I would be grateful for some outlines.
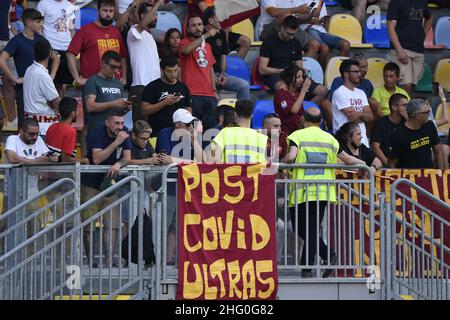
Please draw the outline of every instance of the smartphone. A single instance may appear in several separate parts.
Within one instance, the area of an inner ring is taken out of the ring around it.
[[[437,82],[433,82],[432,85],[433,95],[438,96],[439,94],[439,83]]]
[[[133,102],[134,100],[137,96],[138,95],[130,95],[132,96],[128,96],[128,101]]]
[[[312,8],[316,5],[316,2],[313,2],[309,4],[309,7]]]

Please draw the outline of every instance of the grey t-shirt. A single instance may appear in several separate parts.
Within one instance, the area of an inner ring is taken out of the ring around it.
[[[115,79],[108,80],[98,75],[91,76],[86,83],[84,91],[85,95],[85,99],[90,95],[96,95],[96,102],[100,103],[105,102],[109,102],[124,97],[124,90],[123,86],[119,80]],[[89,128],[92,128],[99,125],[104,125],[106,119],[108,115],[113,109],[109,109],[99,112],[87,112],[87,110],[84,110],[86,115],[85,119]]]

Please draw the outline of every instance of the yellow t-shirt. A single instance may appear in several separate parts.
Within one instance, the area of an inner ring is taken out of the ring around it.
[[[392,95],[384,86],[382,86],[375,89],[374,90],[372,96],[376,101],[380,103],[380,107],[383,114],[384,115],[389,115],[390,113],[389,104],[389,100]],[[409,100],[410,98],[408,94],[405,90],[404,90],[397,86],[396,87],[396,92],[394,93],[399,93],[404,95],[408,97]]]

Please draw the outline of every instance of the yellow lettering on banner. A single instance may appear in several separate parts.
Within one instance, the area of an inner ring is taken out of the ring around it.
[[[363,253],[363,258],[364,264],[361,263],[360,250],[361,240],[359,239],[355,239],[354,245],[355,255],[355,265],[359,266],[364,265],[369,265],[370,263],[370,259],[369,255],[364,252]],[[380,240],[374,240],[375,256],[375,265],[376,265],[380,267],[381,265]],[[358,268],[355,274],[355,277],[359,278],[363,277],[362,269]]]
[[[233,210],[229,210],[228,212],[227,210],[226,221],[226,227],[224,231],[224,229],[222,221],[222,217],[218,217],[218,230],[220,245],[221,249],[225,250],[229,248],[231,240],[232,224],[233,222],[234,212]]]
[[[432,191],[431,191],[436,197],[440,199],[440,191],[438,185],[437,178],[438,176],[442,177],[442,172],[441,170],[429,169],[424,169],[424,177],[429,177],[431,181]]]
[[[203,282],[200,268],[198,264],[193,264],[193,265],[195,272],[195,279],[193,282],[189,282],[187,274],[188,274],[188,270],[190,262],[185,260],[184,264],[184,268],[183,273],[184,271],[183,290],[183,297],[186,299],[195,299],[200,297],[203,293]]]
[[[269,227],[267,223],[263,218],[259,216],[254,214],[250,214],[249,216],[252,229],[252,250],[255,251],[263,249],[266,246],[270,239],[270,231]],[[257,237],[259,236],[262,240],[258,242]]]
[[[239,188],[240,190],[238,195],[236,196],[231,196],[227,194],[224,195],[224,200],[232,204],[236,204],[238,203],[243,199],[244,195],[244,186],[242,181],[232,182],[228,181],[230,177],[241,176],[241,167],[239,166],[231,166],[229,167],[224,169],[224,182],[226,186],[233,188]]]
[[[265,291],[259,290],[258,293],[258,298],[265,299],[266,299],[273,293],[275,286],[275,282],[273,278],[271,277],[264,279],[261,277],[261,273],[272,272],[273,272],[273,261],[269,260],[259,260],[261,261],[256,261],[256,276],[259,282],[264,285],[268,285],[269,286],[267,290]]]
[[[450,191],[448,182],[450,173],[450,170],[445,170],[443,176],[443,184],[444,198],[444,202],[449,203],[450,203]]]
[[[218,234],[217,229],[216,218],[215,217],[211,217],[202,221],[203,227],[203,248],[205,251],[216,250],[218,249]],[[211,241],[208,235],[208,230],[210,230],[212,234],[212,238]]]
[[[204,293],[205,300],[212,300],[217,298],[217,296],[218,290],[216,286],[209,286],[208,275],[208,264],[204,264],[202,265],[203,269],[204,289]]]
[[[225,260],[226,259],[219,259],[210,265],[210,273],[212,278],[218,278],[220,283],[220,298],[223,298],[226,294],[226,290],[222,273],[226,269]]]
[[[237,239],[237,247],[240,249],[247,249],[246,247],[245,238],[245,234],[244,230],[245,226],[244,220],[238,218],[238,222]]]
[[[252,201],[256,201],[258,200],[259,186],[259,177],[264,168],[266,168],[266,164],[262,163],[260,164],[252,165],[247,167],[247,176],[248,178],[252,178],[254,181],[254,192]]]
[[[187,202],[192,202],[192,198],[191,191],[198,187],[200,183],[200,173],[197,164],[189,164],[191,165],[186,165],[182,167],[182,173],[183,179],[185,186],[185,190],[184,201]],[[189,181],[193,181],[190,184]]]
[[[398,178],[397,179],[401,177],[401,169],[390,169],[385,172],[385,174],[387,177],[396,178]],[[385,179],[385,187],[384,191],[386,194],[386,202],[390,203],[392,201],[390,200],[391,192],[390,194],[391,188],[391,181],[387,179]],[[401,205],[401,200],[399,197],[396,201],[396,206]]]
[[[229,298],[234,298],[236,295],[236,298],[241,299],[242,297],[242,292],[239,290],[237,285],[241,279],[241,273],[238,260],[230,262],[227,265],[229,277]]]
[[[200,241],[195,244],[194,246],[190,246],[187,235],[187,229],[189,225],[199,225],[201,222],[201,218],[199,214],[185,214],[184,219],[184,228],[183,239],[185,249],[190,252],[194,252],[200,249],[202,246]]]
[[[202,174],[202,203],[205,204],[210,204],[217,203],[219,200],[220,182],[219,175],[219,171],[216,169],[206,174]],[[209,196],[207,190],[207,186],[208,184],[212,186],[214,191],[214,193],[212,197]]]
[[[418,178],[422,176],[422,172],[421,169],[404,169],[403,173],[403,177],[407,178],[407,176],[409,176],[409,180],[413,183],[415,184],[416,182],[416,177]],[[417,195],[417,191],[413,188],[410,188],[411,192],[411,198],[415,201],[419,200],[418,199]]]
[[[256,295],[255,273],[253,260],[251,259],[244,264],[242,269],[243,291],[243,295],[242,299],[246,300],[250,298],[254,298],[257,296]],[[250,294],[248,294],[248,290],[250,290]]]

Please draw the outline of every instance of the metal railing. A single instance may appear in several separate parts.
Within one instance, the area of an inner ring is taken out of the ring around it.
[[[450,222],[436,212],[450,212],[450,205],[442,201],[427,191],[406,179],[397,179],[391,187],[391,202],[386,221],[387,225],[387,252],[389,273],[387,271],[387,299],[395,299],[402,295],[411,296],[415,299],[423,299],[446,300],[450,299],[450,284],[449,280],[450,250],[447,240],[450,233]],[[415,200],[400,189],[401,187],[406,188],[423,199],[427,199],[432,205],[426,206]]]
[[[110,299],[122,293],[133,286],[138,287],[133,291],[140,293],[144,291],[143,262],[143,248],[142,244],[144,189],[142,180],[134,175],[121,180],[109,188],[97,194],[80,206],[72,210],[53,223],[46,226],[41,230],[0,257],[0,299],[80,299],[84,296],[90,299]],[[123,209],[126,202],[137,214],[138,231],[137,248],[137,265],[132,264],[132,238],[128,236],[126,268],[122,264],[122,245],[118,246],[117,253],[113,238],[122,240],[125,231],[130,235],[133,222],[129,213],[128,230],[123,230],[121,226],[117,229],[116,221],[122,221]],[[77,225],[76,220],[90,209],[100,204],[90,216],[81,218],[82,222]],[[129,192],[121,196],[114,197],[114,193],[129,184]],[[81,247],[80,239],[84,239],[85,244],[86,258],[79,252]],[[98,255],[94,254],[95,247],[94,242],[98,243]],[[118,266],[114,266],[113,258],[119,259]],[[107,197],[110,201],[105,204]],[[67,271],[71,274],[68,278]],[[94,261],[98,256],[98,262]],[[14,261],[13,265],[8,264]]]

